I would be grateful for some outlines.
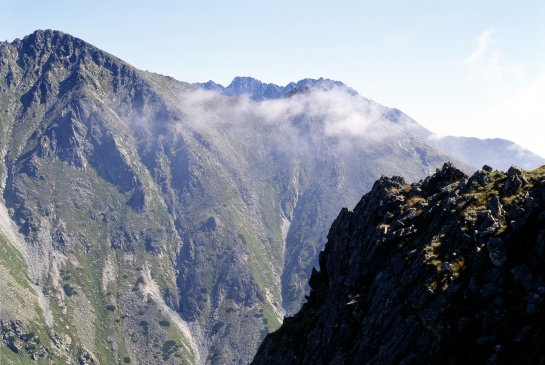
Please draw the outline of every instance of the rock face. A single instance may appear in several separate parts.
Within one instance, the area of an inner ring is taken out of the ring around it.
[[[488,168],[469,177],[449,164],[445,164],[442,169],[419,183],[406,184],[401,177],[380,178],[352,211],[343,209],[331,227],[325,249],[320,253],[319,271],[314,270],[309,282],[311,290],[306,302],[295,316],[286,318],[280,329],[266,337],[254,360],[254,364],[359,364],[376,363],[399,364],[440,363],[464,364],[471,363],[503,364],[508,363],[541,364],[545,362],[545,206],[545,168],[527,172],[513,167],[506,174]]]

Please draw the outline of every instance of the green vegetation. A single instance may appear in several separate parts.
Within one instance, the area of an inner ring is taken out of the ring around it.
[[[170,326],[170,322],[166,320],[163,320],[159,321],[159,324],[164,327],[168,327]]]
[[[68,283],[67,283],[63,285],[63,289],[65,294],[70,297],[77,294],[77,292],[73,286],[72,286]]]
[[[219,332],[219,330],[226,324],[222,321],[215,323],[212,329],[212,333],[214,334],[218,332]]]
[[[136,281],[132,289],[133,293],[134,292],[139,290],[139,285],[143,283],[144,283],[144,279],[141,275]]]
[[[176,341],[174,340],[169,340],[165,342],[164,343],[162,347],[161,351],[165,353],[168,352],[170,352],[173,347],[176,346]]]
[[[7,270],[9,274],[20,286],[33,292],[34,290],[30,283],[31,281],[28,275],[28,268],[25,261],[17,249],[15,249],[1,233],[0,236],[0,265]]]
[[[142,335],[144,336],[148,336],[149,334],[149,325],[147,321],[143,320],[139,322],[139,325],[142,329]]]
[[[175,356],[176,357],[181,357],[181,355],[178,351],[182,347],[174,340],[167,340],[163,345],[161,349],[162,354],[162,358],[164,361],[168,360],[171,355]]]

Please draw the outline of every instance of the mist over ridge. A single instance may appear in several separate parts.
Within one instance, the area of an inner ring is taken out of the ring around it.
[[[361,96],[353,89],[342,82],[323,78],[315,79],[304,79],[281,86],[271,83],[264,83],[251,77],[235,77],[227,87],[216,83],[211,80],[205,83],[196,83],[199,87],[228,96],[247,96],[255,101],[264,101],[285,98],[295,94],[323,91],[337,91],[332,98],[328,100],[329,104],[335,104],[338,111],[344,108],[346,132],[361,130],[374,118],[384,118],[396,123],[404,123],[406,127],[413,126],[412,133],[426,139],[428,143],[454,156],[464,163],[476,168],[488,164],[506,170],[513,164],[519,165],[526,169],[533,169],[545,164],[544,158],[508,140],[500,138],[488,138],[482,139],[471,137],[442,136],[429,131],[398,109],[386,107]],[[357,119],[362,117],[361,113],[365,114],[366,122],[357,123]],[[368,106],[366,112],[361,107],[365,102]],[[349,123],[350,116],[355,117],[354,123]],[[335,95],[340,103],[334,103]],[[342,128],[341,124],[336,126]]]

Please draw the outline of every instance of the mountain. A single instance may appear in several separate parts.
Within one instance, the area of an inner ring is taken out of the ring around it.
[[[249,96],[252,100],[257,101],[276,99],[282,98],[287,94],[301,88],[310,88],[324,91],[336,89],[342,89],[352,95],[357,95],[355,91],[341,82],[323,78],[315,79],[305,79],[301,80],[296,83],[292,82],[285,86],[280,86],[270,83],[264,83],[256,79],[249,77],[235,77],[231,83],[226,87],[216,83],[211,80],[205,83],[197,83],[196,85],[206,90],[214,91],[226,96],[238,96],[245,95]]]
[[[482,139],[471,137],[439,136],[426,129],[398,109],[385,107],[370,100],[366,101],[374,107],[381,110],[383,117],[394,123],[404,123],[407,127],[411,126],[411,134],[422,138],[430,145],[457,159],[465,164],[477,169],[487,164],[506,171],[513,163],[525,169],[531,169],[545,165],[545,159],[511,141],[498,138]],[[284,87],[273,84],[268,84],[249,77],[237,77],[226,87],[211,81],[204,83],[197,83],[196,85],[206,90],[214,91],[227,96],[241,96],[245,95],[256,101],[276,99],[315,89],[324,90],[342,89],[352,95],[357,95],[356,91],[341,82],[328,79],[305,79],[295,83],[290,83]]]
[[[505,171],[514,163],[524,169],[533,169],[545,164],[545,159],[518,145],[508,140],[498,138],[484,139],[480,139],[472,137],[462,137],[446,136],[440,137],[433,135],[429,135],[428,142],[432,145],[455,156],[461,161],[472,166],[482,166],[486,164]]]
[[[396,117],[395,111],[366,99],[334,80],[302,80],[280,96],[254,100],[239,91],[259,83],[240,80],[237,95],[229,96],[157,74],[141,71],[84,41],[58,31],[45,30],[0,46],[0,272],[0,317],[1,323],[0,362],[27,363],[33,358],[42,363],[179,363],[202,364],[249,363],[266,334],[279,327],[285,314],[295,313],[304,299],[306,281],[326,240],[327,228],[342,207],[353,204],[381,175],[404,175],[408,181],[418,181],[454,157],[434,147],[419,134],[424,129],[409,118]],[[474,168],[458,162],[468,173]]]
[[[512,166],[506,173],[488,168],[469,177],[450,164],[445,164],[440,171],[418,183],[407,184],[402,177],[380,178],[352,211],[343,209],[330,228],[327,243],[319,258],[319,271],[314,269],[309,282],[311,290],[306,302],[295,316],[287,318],[279,329],[266,337],[253,362],[257,364],[410,364],[448,363],[453,364],[541,364],[545,362],[545,310],[545,168],[525,172]]]

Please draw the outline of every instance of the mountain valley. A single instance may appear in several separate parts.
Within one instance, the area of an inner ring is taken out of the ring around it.
[[[80,39],[58,31],[44,30],[0,46],[0,272],[0,319],[1,323],[0,364],[106,364],[123,363],[244,364],[251,361],[263,339],[299,310],[310,288],[306,285],[326,243],[328,227],[344,206],[352,207],[380,176],[403,176],[408,183],[420,181],[450,160],[469,175],[488,162],[468,157],[466,142],[456,138],[448,143],[431,142],[431,133],[403,113],[366,99],[339,81],[306,79],[283,87],[249,78],[237,78],[228,88],[215,83],[193,84],[138,69]],[[488,151],[481,158],[501,154],[508,165],[543,164],[545,160],[507,141],[492,144],[471,139],[471,151]]]

